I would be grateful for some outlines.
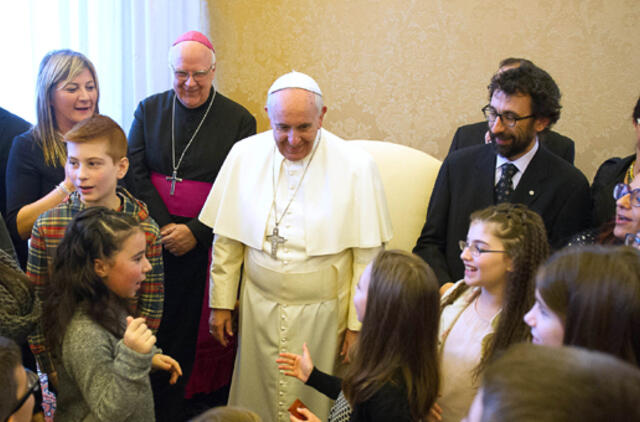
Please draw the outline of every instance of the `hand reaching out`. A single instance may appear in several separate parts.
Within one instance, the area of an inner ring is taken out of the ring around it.
[[[152,333],[145,323],[145,319],[141,317],[135,319],[131,316],[127,316],[127,327],[123,337],[123,341],[126,346],[135,351],[142,354],[149,353],[156,341],[156,337]]]
[[[426,422],[438,422],[442,420],[442,410],[438,404],[434,402],[434,404],[430,410],[429,415],[428,413],[427,418]]]
[[[302,408],[302,407],[297,409],[297,411],[305,417],[306,417],[306,421],[311,422],[321,422],[321,420],[307,408]],[[301,422],[305,420],[303,419],[297,418],[297,417],[290,413],[289,415],[290,419],[290,422]]]
[[[313,369],[313,363],[308,349],[305,342],[303,345],[303,354],[299,355],[291,353],[279,353],[280,358],[275,361],[279,364],[278,369],[283,370],[285,375],[295,377],[305,383],[306,383]]]
[[[178,362],[170,356],[162,354],[155,354],[152,358],[152,368],[155,369],[171,372],[171,376],[169,382],[172,385],[176,383],[178,379],[178,377],[183,375],[181,368]]]

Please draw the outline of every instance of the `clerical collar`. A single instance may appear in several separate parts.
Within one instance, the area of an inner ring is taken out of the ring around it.
[[[535,143],[532,149],[525,154],[517,159],[512,161],[504,157],[499,154],[496,154],[496,169],[500,168],[503,164],[508,163],[514,164],[518,168],[520,175],[524,173],[539,148],[538,136],[536,135]]]

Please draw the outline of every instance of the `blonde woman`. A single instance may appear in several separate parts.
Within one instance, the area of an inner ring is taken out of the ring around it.
[[[33,128],[14,139],[10,152],[6,175],[7,209],[7,224],[17,248],[19,257],[22,264],[26,263],[26,244],[25,240],[29,238],[33,224],[39,215],[60,203],[74,190],[73,184],[65,175],[66,149],[62,141],[64,134],[80,121],[98,112],[99,89],[96,72],[92,63],[83,54],[70,50],[56,50],[46,54],[40,65],[37,82],[37,121]]]

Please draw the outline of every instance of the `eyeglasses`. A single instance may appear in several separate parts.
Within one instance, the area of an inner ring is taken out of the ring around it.
[[[192,79],[198,82],[202,81],[207,77],[209,72],[215,68],[212,64],[208,69],[200,71],[192,72],[188,72],[180,70],[176,70],[172,65],[171,67],[174,73],[175,78],[180,81],[186,81],[190,75]]]
[[[487,105],[481,109],[485,117],[489,124],[493,125],[499,116],[504,125],[511,128],[515,127],[518,121],[528,119],[536,116],[531,115],[520,117],[510,112],[498,113],[491,105]]]
[[[484,253],[507,253],[503,250],[495,250],[483,249],[479,248],[477,244],[473,243],[470,244],[465,241],[459,241],[459,246],[462,253],[467,247],[472,256],[477,257]]]
[[[616,201],[622,198],[627,195],[630,195],[630,201],[632,206],[636,207],[640,207],[640,188],[636,189],[632,189],[628,184],[623,183],[619,183],[614,186],[613,192],[613,197]]]
[[[640,237],[638,236],[640,232],[635,234],[634,233],[630,233],[626,234],[624,242],[624,245],[633,247],[637,249],[640,249]]]
[[[19,400],[9,416],[10,416],[17,412],[24,404],[29,398],[33,394],[37,393],[40,389],[40,385],[38,375],[29,369],[25,368],[25,370],[27,377],[27,390]]]

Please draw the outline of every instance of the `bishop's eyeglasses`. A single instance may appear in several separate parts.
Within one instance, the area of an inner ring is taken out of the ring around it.
[[[180,81],[186,81],[190,75],[192,79],[198,82],[203,81],[214,68],[214,65],[212,65],[207,69],[203,70],[194,72],[188,72],[181,70],[176,70],[172,65],[171,67],[174,73],[175,78]]]

